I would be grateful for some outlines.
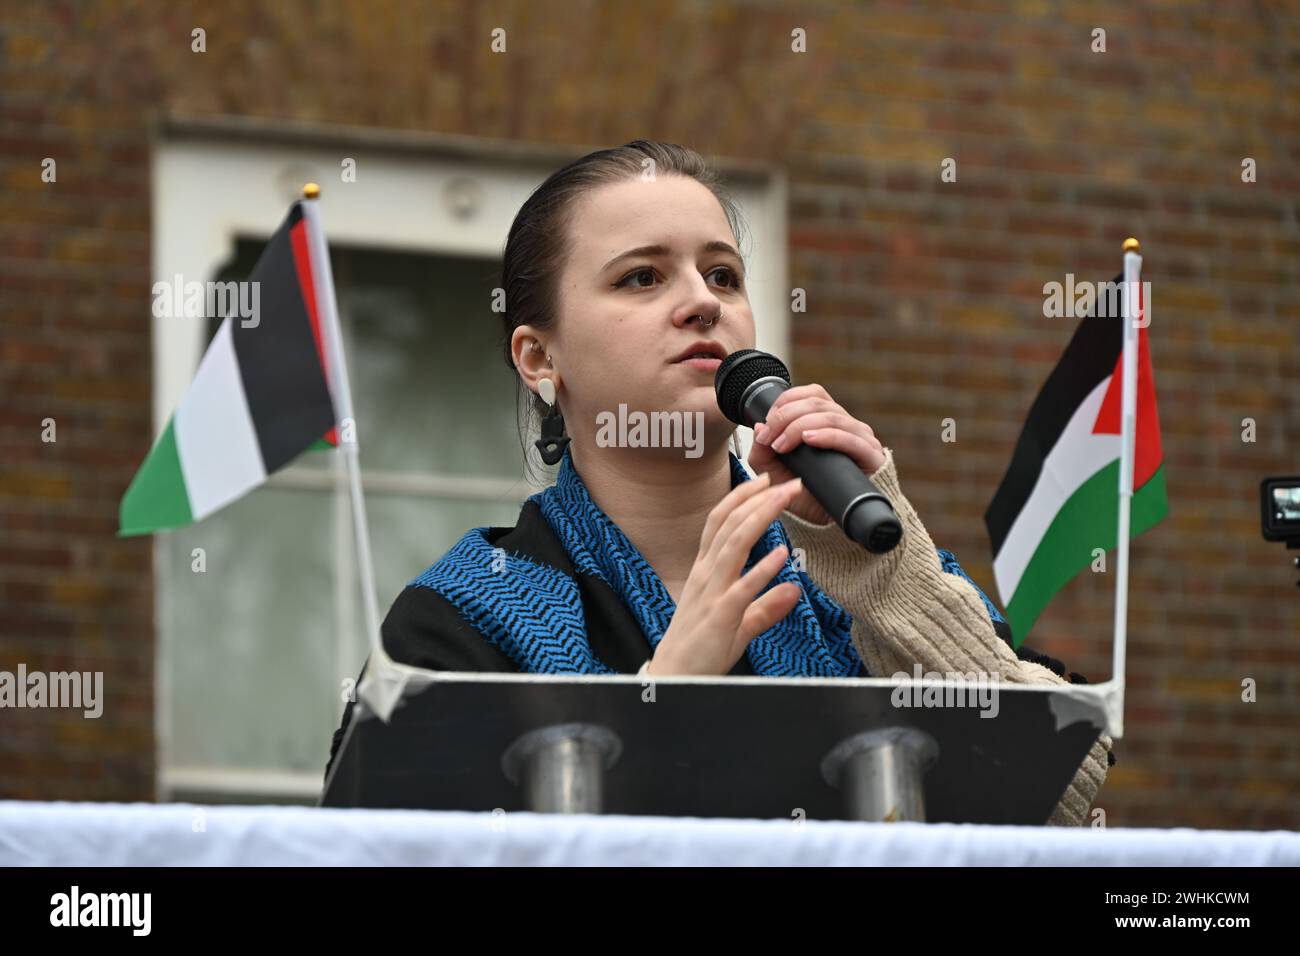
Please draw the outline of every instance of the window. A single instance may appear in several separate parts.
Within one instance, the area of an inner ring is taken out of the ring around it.
[[[349,497],[336,453],[307,452],[261,487],[196,525],[169,533],[162,540],[169,582],[162,599],[162,625],[175,652],[169,676],[176,706],[172,713],[172,746],[202,767],[234,767],[307,779],[321,776],[323,730],[338,722],[344,680],[356,677],[368,647],[355,565]],[[500,318],[488,309],[496,262],[346,248],[331,251],[340,316],[351,374],[378,597],[382,607],[471,527],[484,524],[512,525],[529,488],[522,478],[512,376],[497,353]],[[215,277],[223,281],[247,278],[266,240],[240,240],[234,262]],[[204,571],[194,572],[195,548],[203,550]]]

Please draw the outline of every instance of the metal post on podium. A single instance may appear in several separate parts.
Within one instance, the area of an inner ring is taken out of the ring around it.
[[[604,800],[604,773],[616,763],[623,749],[617,734],[602,726],[584,723],[568,723],[535,729],[516,739],[502,756],[502,768],[508,781],[523,787],[526,810],[542,813],[602,813]]]
[[[911,727],[886,727],[853,735],[840,742],[824,758],[821,765],[823,780],[843,793],[844,819],[874,822],[925,822],[924,773],[938,759],[939,747],[934,738],[926,732]]]

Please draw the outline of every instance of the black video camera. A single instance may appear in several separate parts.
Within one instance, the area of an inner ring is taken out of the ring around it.
[[[1287,541],[1289,547],[1300,547],[1300,476],[1266,478],[1261,483],[1261,512],[1263,537],[1269,541]]]
[[[1266,478],[1261,483],[1261,528],[1264,539],[1270,541],[1285,541],[1288,549],[1300,549],[1300,476]],[[1300,569],[1300,556],[1294,559],[1295,566]]]

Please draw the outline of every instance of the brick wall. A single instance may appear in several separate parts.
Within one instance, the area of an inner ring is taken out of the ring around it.
[[[153,597],[148,540],[115,540],[116,504],[150,443],[149,117],[155,113],[250,116],[454,133],[597,148],[641,136],[679,141],[709,154],[770,162],[789,172],[791,283],[808,291],[809,311],[793,321],[795,374],[824,385],[896,449],[902,483],[933,533],[993,595],[983,517],[1032,398],[1072,332],[1073,321],[1042,318],[1043,283],[1114,276],[1125,236],[1140,236],[1154,303],[1151,339],[1169,484],[1170,518],[1133,545],[1127,733],[1101,800],[1110,824],[1254,828],[1299,826],[1300,600],[1284,550],[1260,540],[1256,488],[1263,475],[1299,472],[1300,378],[1297,197],[1300,193],[1300,18],[1291,4],[1134,3],[1024,3],[832,4],[408,3],[0,4],[0,295],[3,299],[0,501],[0,669],[106,670],[107,705],[98,722],[55,711],[0,712],[0,797],[149,800],[153,774]],[[1050,606],[1030,641],[1097,680],[1108,676],[1113,578],[1085,573]],[[1258,703],[1239,701],[1244,677],[1258,681]],[[489,50],[494,27],[507,30],[507,54]],[[57,183],[41,182],[42,158],[57,159]],[[790,52],[793,28],[807,31],[807,54]],[[1258,182],[1241,182],[1242,158],[1257,160]],[[190,52],[193,28],[206,29],[207,53]],[[941,442],[942,419],[956,419],[957,443]],[[57,420],[57,442],[39,440],[44,418]],[[957,182],[940,182],[940,162],[955,159]],[[1107,53],[1090,51],[1095,27],[1106,29]],[[1245,417],[1256,419],[1257,441],[1240,440]]]

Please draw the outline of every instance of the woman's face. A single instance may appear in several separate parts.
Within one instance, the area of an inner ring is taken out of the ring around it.
[[[724,445],[734,428],[718,408],[714,390],[716,362],[680,363],[681,355],[706,341],[720,344],[724,354],[754,345],[755,331],[744,274],[745,266],[736,249],[736,239],[721,205],[709,189],[690,177],[667,174],[649,182],[637,178],[597,188],[576,204],[568,233],[568,257],[558,282],[558,320],[546,345],[560,379],[560,402],[570,437],[591,447],[600,412],[618,415],[620,403],[629,411],[703,413],[705,450]],[[707,328],[695,317],[715,318],[722,309],[722,318]]]

